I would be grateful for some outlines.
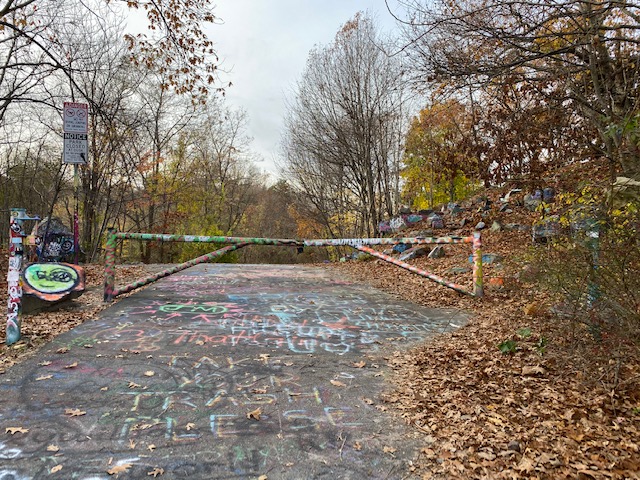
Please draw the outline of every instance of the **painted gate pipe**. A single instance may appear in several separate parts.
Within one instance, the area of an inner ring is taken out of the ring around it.
[[[115,233],[114,229],[115,239],[149,241],[172,242],[207,243],[232,244],[253,244],[262,245],[293,246],[298,247],[305,246],[303,242],[291,239],[275,239],[267,238],[245,237],[213,236],[179,235],[139,233]]]
[[[112,302],[115,297],[127,293],[165,277],[199,264],[209,262],[230,252],[241,248],[250,244],[248,243],[241,243],[230,245],[175,266],[131,283],[120,288],[115,288],[115,252],[116,236],[115,231],[108,233],[105,255],[105,279],[104,302]]]
[[[474,296],[474,293],[467,290],[462,285],[447,281],[441,277],[427,271],[421,269],[383,253],[378,252],[370,247],[364,246],[352,246],[356,249],[369,254],[390,263],[417,274],[442,285],[464,294]]]

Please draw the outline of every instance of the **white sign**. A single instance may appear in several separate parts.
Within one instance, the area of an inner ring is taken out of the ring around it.
[[[64,133],[63,163],[70,164],[87,164],[88,160],[88,135],[85,133]]]
[[[84,103],[64,102],[63,125],[63,132],[68,133],[88,133],[88,104]]]

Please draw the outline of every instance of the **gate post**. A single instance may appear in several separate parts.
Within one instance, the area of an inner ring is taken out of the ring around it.
[[[104,293],[103,302],[113,302],[113,295],[115,288],[115,252],[117,239],[116,236],[116,229],[112,227],[108,228],[105,250],[105,270]]]
[[[26,211],[23,209],[12,208],[10,214],[10,235],[8,275],[7,278],[8,288],[6,338],[5,345],[11,345],[19,341],[21,337],[22,303],[22,285],[20,277],[24,252],[23,241],[24,233],[22,230],[22,226]]]
[[[479,298],[484,296],[483,287],[482,254],[482,244],[480,232],[473,232],[472,254],[473,266],[473,295]]]

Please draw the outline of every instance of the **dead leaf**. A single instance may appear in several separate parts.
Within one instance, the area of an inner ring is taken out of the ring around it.
[[[108,387],[103,387],[99,390],[103,391],[107,391],[108,389]]]
[[[40,363],[37,364],[40,366],[47,366],[51,365],[52,362],[50,361],[44,361]]]
[[[9,433],[12,435],[14,435],[16,433],[25,433],[29,432],[29,429],[27,429],[20,427],[8,427],[5,429],[5,433]]]
[[[523,471],[528,473],[533,471],[535,466],[533,461],[529,458],[525,456],[523,456],[521,460],[517,466],[515,468],[520,471]]]
[[[69,348],[67,347],[63,347],[56,350],[56,353],[61,354],[67,353],[69,350]]]
[[[383,449],[384,453],[392,454],[396,452],[397,449],[393,447],[385,446]]]
[[[148,370],[150,371],[148,371],[144,372],[144,376],[151,377],[155,375],[155,373],[156,372]]]
[[[164,470],[161,468],[156,467],[155,469],[147,473],[148,476],[153,476],[154,478],[158,476],[158,475],[162,475],[164,474]]]
[[[257,408],[256,410],[249,412],[246,415],[247,418],[250,419],[252,418],[256,420],[260,420],[261,413],[261,408]]]
[[[57,452],[59,451],[59,447],[55,445],[52,444],[47,446],[46,450],[50,452]]]
[[[255,388],[251,390],[252,393],[257,394],[266,394],[267,392],[267,388]]]
[[[189,431],[195,428],[195,424],[193,423],[187,423],[186,428],[187,431]]]
[[[330,383],[335,386],[338,387],[346,387],[346,384],[337,380],[331,380]]]
[[[154,451],[156,448],[157,447],[153,444],[149,444],[151,445],[148,445],[147,449],[150,451]]]
[[[291,366],[295,365],[294,364],[293,362],[284,362],[284,365],[288,367]]]
[[[535,375],[543,375],[547,372],[546,371],[543,367],[537,366],[523,366],[522,369],[522,375],[528,376]]]
[[[353,367],[358,368],[364,368],[366,366],[366,362],[362,361],[358,362],[354,362],[352,365]]]
[[[61,464],[56,466],[52,468],[51,467],[50,473],[55,473],[59,471],[63,468],[63,464],[62,466]]]
[[[54,376],[50,374],[51,375],[44,375],[36,378],[36,381],[38,381],[50,379]]]
[[[74,363],[64,366],[65,369],[70,369],[74,368],[78,366],[78,362],[74,362]]]
[[[133,382],[129,382],[129,385],[128,386],[130,389],[135,388],[139,388],[142,386]]]
[[[200,346],[205,344],[206,343],[202,340],[198,340],[194,343],[197,345],[201,345]]]
[[[78,416],[82,416],[86,414],[86,411],[82,411],[79,409],[72,409],[69,408],[65,409],[65,414],[71,416],[71,417]]]
[[[362,449],[362,445],[357,441],[356,441],[353,446],[354,449],[358,451],[360,451]]]
[[[129,448],[131,449],[135,449],[136,447],[136,443],[133,439],[129,439]]]
[[[268,480],[268,477],[266,475],[262,475],[258,477],[258,480]]]
[[[265,364],[268,363],[269,357],[270,359],[270,354],[264,353],[259,355],[261,362],[262,360]]]
[[[126,463],[125,464],[117,465],[106,471],[110,475],[116,475],[122,473],[127,473],[130,468],[131,468],[132,464]]]
[[[368,398],[363,398],[364,403],[368,404],[369,405],[373,405],[374,403],[374,401]]]

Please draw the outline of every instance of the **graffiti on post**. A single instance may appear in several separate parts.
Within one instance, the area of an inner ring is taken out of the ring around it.
[[[20,339],[20,328],[22,308],[22,288],[20,276],[23,256],[23,236],[21,216],[22,210],[16,209],[11,210],[10,231],[9,264],[7,280],[8,286],[6,341],[7,345],[11,345]]]

